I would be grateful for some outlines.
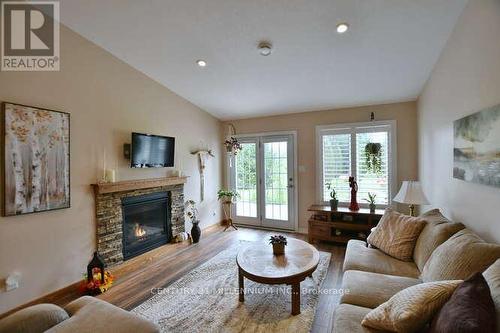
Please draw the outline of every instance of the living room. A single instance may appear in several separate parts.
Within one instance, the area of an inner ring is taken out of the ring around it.
[[[0,332],[100,332],[215,331],[380,332],[500,332],[500,231],[495,210],[500,200],[500,42],[500,4],[498,0],[352,1],[169,1],[67,0],[38,2],[2,1],[2,67],[0,72],[2,215],[0,219]]]

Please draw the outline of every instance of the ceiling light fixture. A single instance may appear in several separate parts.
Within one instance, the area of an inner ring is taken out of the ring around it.
[[[206,67],[207,65],[206,61],[202,60],[197,60],[196,62],[199,67]]]
[[[263,56],[269,56],[272,52],[272,47],[271,43],[267,42],[260,42],[258,46],[259,53]]]
[[[339,23],[336,27],[337,33],[342,34],[348,31],[349,27],[350,26],[346,23]]]

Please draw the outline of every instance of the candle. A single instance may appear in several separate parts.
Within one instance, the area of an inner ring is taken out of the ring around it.
[[[103,149],[103,180],[106,180],[106,151],[107,150]]]
[[[116,174],[114,169],[107,169],[105,173],[106,181],[111,182],[115,182],[116,180]]]

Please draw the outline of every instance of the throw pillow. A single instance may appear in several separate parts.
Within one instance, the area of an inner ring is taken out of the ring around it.
[[[421,278],[425,282],[444,280],[466,279],[476,272],[482,272],[500,257],[500,245],[485,242],[478,236],[468,229],[463,229],[455,234],[442,244],[438,246],[424,266]]]
[[[446,304],[441,309],[432,321],[429,333],[446,333],[450,332],[473,333],[495,333],[496,329],[495,306],[491,296],[489,287],[485,279],[481,273],[476,273],[475,275],[458,286]]]
[[[435,249],[451,237],[455,233],[465,228],[464,224],[458,223],[454,223],[450,221],[442,215],[438,208],[432,210],[420,215],[419,217],[427,221],[427,225],[423,229],[416,242],[413,257],[416,264],[420,271],[422,271],[427,261]]]
[[[363,326],[378,330],[394,332],[401,332],[408,333],[420,331],[432,317],[447,301],[456,288],[462,281],[442,281],[418,284],[402,290],[393,296],[386,302],[369,312],[362,321]]]
[[[484,271],[483,275],[489,287],[491,295],[495,304],[497,326],[497,330],[500,330],[500,258],[495,263],[490,266],[486,271]]]
[[[419,235],[426,224],[425,220],[417,217],[413,217],[399,213],[387,208],[377,227],[368,237],[367,242],[387,254],[395,258],[405,261],[412,261],[413,257],[413,253],[416,241]]]

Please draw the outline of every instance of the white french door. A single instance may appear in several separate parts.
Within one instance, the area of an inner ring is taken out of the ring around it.
[[[271,135],[239,136],[238,139],[242,146],[242,150],[237,155],[232,157],[229,164],[230,180],[230,188],[238,192],[239,197],[233,208],[234,223],[277,229],[295,230],[296,224],[295,143],[295,134],[277,134]]]

